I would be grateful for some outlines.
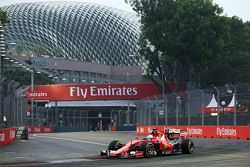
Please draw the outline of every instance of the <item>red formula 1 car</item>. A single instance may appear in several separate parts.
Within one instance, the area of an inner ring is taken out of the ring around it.
[[[152,132],[146,138],[133,140],[129,141],[127,144],[123,144],[119,141],[115,140],[109,143],[108,150],[102,150],[101,153],[102,156],[115,157],[123,158],[134,157],[144,157],[149,158],[157,155],[161,155],[179,152],[181,152],[184,154],[192,154],[194,150],[194,144],[192,140],[186,138],[187,134],[188,133],[178,130],[180,129],[168,129],[167,128],[165,132],[158,131],[157,129],[152,129]]]

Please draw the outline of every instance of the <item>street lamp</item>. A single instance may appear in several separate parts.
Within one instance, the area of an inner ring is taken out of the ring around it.
[[[217,96],[217,126],[219,126],[220,122],[219,124],[220,120],[220,92],[218,88],[216,87],[213,88],[216,90]]]
[[[3,27],[0,20],[0,79],[2,79],[4,77],[3,72],[4,74],[3,69],[3,57],[5,57],[5,46],[4,31]]]
[[[188,125],[190,126],[191,119],[190,118],[190,114],[191,116],[190,111],[190,100],[191,102],[190,97],[191,97],[189,92],[187,91],[186,90],[187,96],[187,103],[188,117]]]
[[[181,102],[181,97],[177,95],[176,98],[176,126],[180,125],[179,124],[179,110]]]
[[[234,126],[236,126],[237,122],[237,104],[235,103],[237,103],[236,99],[236,95],[237,91],[235,86],[231,84],[230,83],[231,88],[232,86],[233,90],[229,89],[228,88],[229,85],[227,85],[226,86],[228,90],[226,91],[231,94],[233,93],[234,107],[233,122]]]
[[[161,70],[161,74],[162,88],[162,92],[163,104],[163,108],[165,115],[165,124],[168,125],[168,113],[166,107],[166,101],[164,101],[168,99],[166,99],[165,99],[165,78],[164,73],[163,62],[162,64],[163,60],[162,52],[160,52],[159,55],[159,60],[161,61],[160,66]],[[167,98],[167,95],[166,97]]]
[[[201,110],[202,114],[202,126],[204,126],[204,93],[202,89],[199,89],[199,90],[201,94],[201,109],[202,111]]]
[[[33,94],[34,90],[34,70],[30,70],[31,74],[31,91]],[[33,108],[34,104],[33,99],[31,99],[31,117],[32,125],[34,125],[34,112]]]

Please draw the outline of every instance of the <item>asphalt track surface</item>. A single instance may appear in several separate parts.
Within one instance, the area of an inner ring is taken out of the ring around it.
[[[76,133],[59,133],[49,134],[31,135],[29,141],[18,141],[12,144],[0,148],[0,167],[4,166],[7,167],[14,166],[57,167],[94,167],[98,166],[115,167],[157,167],[155,166],[164,167],[168,166],[181,167],[241,167],[250,167],[250,141],[215,139],[193,139],[195,146],[195,150],[194,154],[190,155],[179,154],[162,156],[150,158],[130,159],[109,159],[99,156],[100,150],[105,149],[111,140],[116,139],[120,140],[123,143],[135,138],[135,133],[131,132],[78,132]]]

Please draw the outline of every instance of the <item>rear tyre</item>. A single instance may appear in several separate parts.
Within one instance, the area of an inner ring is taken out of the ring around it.
[[[108,150],[117,150],[121,148],[122,146],[121,142],[117,140],[112,140],[114,141],[111,141],[108,147]]]
[[[145,153],[143,155],[145,156],[143,157],[150,158],[153,156],[154,156],[155,149],[153,144],[150,142],[145,142],[141,144],[140,147],[140,151],[143,151]]]
[[[189,139],[186,139],[182,141],[181,145],[182,153],[185,154],[192,154],[194,151],[194,145],[193,141]]]

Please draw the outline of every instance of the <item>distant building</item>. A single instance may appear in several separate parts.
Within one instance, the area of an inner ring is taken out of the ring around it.
[[[41,69],[47,73],[53,79],[55,83],[75,84],[112,83],[135,83],[144,82],[142,75],[142,64],[145,64],[138,55],[140,28],[139,18],[134,14],[108,7],[88,3],[74,2],[38,2],[36,3],[24,3],[7,6],[2,8],[11,18],[10,24],[6,28],[6,43],[9,44],[5,60],[5,66],[6,70],[11,70],[21,67],[31,71],[31,68],[26,66],[32,63],[32,68]],[[136,102],[128,100],[114,101],[82,101],[50,102],[43,107],[34,107],[33,114],[34,118],[28,115],[28,123],[34,122],[37,126],[40,123],[61,128],[64,130],[68,128],[85,128],[85,130],[108,130],[111,126],[136,125]],[[16,45],[24,47],[24,52],[19,55],[9,52]]]
[[[73,83],[77,84],[96,83],[132,83],[144,82],[142,74],[142,70],[140,66],[113,66],[102,64],[72,60],[63,59],[57,58],[31,57],[25,56],[12,56],[12,58],[18,59],[21,63],[25,62],[30,61],[34,67],[38,69],[38,68],[48,72],[49,75],[55,83],[66,84]],[[9,65],[11,66],[7,66],[6,70],[9,70],[19,68],[19,66],[15,64]]]
[[[119,10],[114,8],[87,3],[75,2],[38,2],[36,3],[24,3],[7,6],[2,8],[11,17],[11,21],[6,31],[6,39],[7,43],[14,43],[22,45],[25,50],[38,50],[51,57],[58,57],[68,59],[72,59],[116,66],[123,66],[138,65],[138,59],[129,55],[136,55],[138,48],[138,42],[140,31],[139,27],[140,25],[138,17],[134,14]]]

